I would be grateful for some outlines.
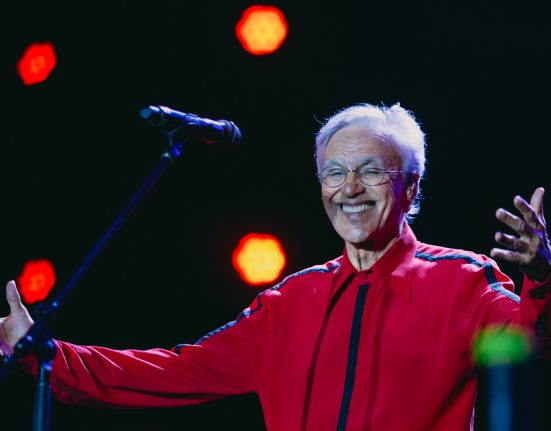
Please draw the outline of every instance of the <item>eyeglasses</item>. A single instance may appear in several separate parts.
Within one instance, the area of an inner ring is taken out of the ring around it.
[[[357,175],[361,183],[367,186],[376,186],[382,184],[386,181],[388,181],[389,176],[393,174],[404,173],[400,170],[384,170],[366,166],[361,166],[355,169],[347,169],[337,166],[330,166],[323,169],[319,175],[319,177],[324,184],[330,187],[339,187],[344,183],[347,177],[348,173],[353,172]]]

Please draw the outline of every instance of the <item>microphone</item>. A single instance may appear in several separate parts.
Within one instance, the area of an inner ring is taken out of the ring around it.
[[[224,120],[214,120],[203,118],[193,114],[183,113],[164,106],[149,106],[140,110],[140,115],[143,119],[147,120],[150,125],[160,128],[162,132],[179,140],[194,140],[203,142],[209,144],[215,144],[227,147],[237,145],[241,140],[241,133],[239,129],[232,121]]]

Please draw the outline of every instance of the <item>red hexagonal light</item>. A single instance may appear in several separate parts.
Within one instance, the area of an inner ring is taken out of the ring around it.
[[[270,54],[279,48],[287,36],[288,28],[284,15],[278,8],[271,6],[266,6],[256,5],[246,9],[236,27],[236,34],[244,49],[250,53],[256,55]]]
[[[20,275],[17,280],[19,290],[24,301],[29,304],[41,301],[47,297],[49,293],[55,285],[56,277],[53,265],[48,259],[39,259],[26,262]]]
[[[56,57],[53,45],[47,41],[43,43],[34,43],[28,46],[25,52],[17,64],[17,69],[20,77],[25,85],[32,85],[46,80],[56,65]]]
[[[270,283],[276,280],[280,275],[286,263],[286,257],[280,242],[273,235],[265,234],[252,233],[243,237],[239,243],[233,254],[233,264],[243,280],[252,285],[260,285]]]

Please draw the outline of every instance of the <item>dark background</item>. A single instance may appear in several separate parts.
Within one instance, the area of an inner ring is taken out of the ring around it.
[[[340,255],[343,245],[326,218],[314,173],[313,138],[322,121],[339,109],[358,102],[392,105],[397,102],[415,113],[428,137],[427,163],[421,214],[412,225],[419,240],[489,254],[498,225],[493,214],[498,207],[511,208],[515,193],[529,199],[536,186],[551,187],[548,170],[549,28],[546,11],[536,2],[470,1],[398,1],[270,2],[284,11],[290,32],[281,49],[269,56],[252,56],[241,48],[233,28],[251,2],[206,0],[150,2],[6,2],[2,7],[2,120],[0,152],[2,283],[17,277],[26,260],[47,257],[55,263],[60,287],[74,272],[166,149],[164,137],[140,118],[139,109],[157,104],[209,118],[234,120],[243,133],[242,145],[225,153],[204,145],[187,146],[183,158],[171,167],[79,283],[54,322],[54,337],[76,343],[104,345],[116,348],[169,347],[191,341],[233,319],[259,291],[241,281],[231,265],[231,253],[241,237],[250,232],[269,232],[279,237],[289,257],[284,275]],[[239,428],[243,430],[263,430],[262,412],[256,397],[250,395],[187,408],[121,411],[77,408],[54,403],[52,429],[154,430]],[[31,429],[34,381],[17,369],[0,387],[3,429]],[[25,88],[14,67],[29,42],[52,41],[59,63],[46,82]],[[500,264],[520,289],[522,279],[514,266]],[[484,429],[484,403],[478,402],[479,429]],[[540,398],[546,395],[540,384],[531,388]],[[1,301],[0,316],[8,307]]]

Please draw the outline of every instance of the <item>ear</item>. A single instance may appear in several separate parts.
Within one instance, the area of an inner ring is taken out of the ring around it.
[[[419,188],[419,184],[420,178],[419,174],[411,174],[407,180],[409,180],[409,184],[406,187],[404,199],[404,205],[406,214],[411,208],[415,199],[417,196]]]

